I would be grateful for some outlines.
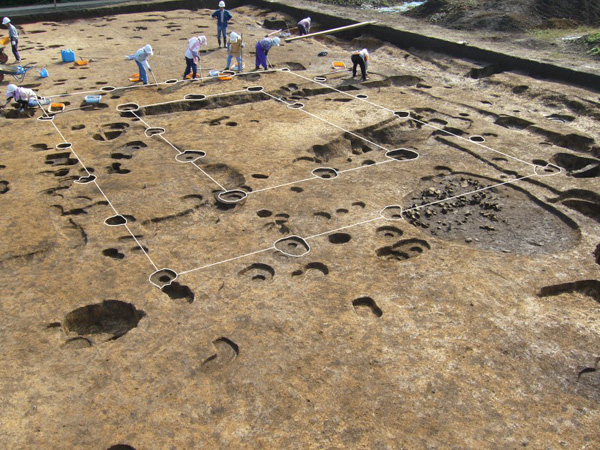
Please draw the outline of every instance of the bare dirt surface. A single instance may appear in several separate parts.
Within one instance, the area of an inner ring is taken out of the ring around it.
[[[234,9],[233,31],[244,32],[246,73],[229,80],[180,81],[186,40],[199,32],[209,37],[209,50],[202,54],[202,75],[225,66],[226,50],[217,48],[209,10],[158,12],[23,26],[22,57],[49,70],[49,79],[29,73],[23,84],[66,104],[66,110],[45,121],[40,111],[7,111],[0,128],[1,273],[0,447],[5,448],[259,448],[591,448],[599,441],[600,233],[600,148],[597,141],[599,97],[595,92],[506,72],[475,80],[466,74],[479,65],[427,52],[409,52],[367,35],[346,42],[333,36],[284,44],[268,53],[275,70],[252,73],[254,42],[270,31],[261,27],[266,18],[297,19],[247,6]],[[156,47],[151,62],[160,85],[143,87],[128,81],[136,66],[122,57],[147,43]],[[332,70],[333,61],[349,63],[351,49],[369,47],[372,57],[368,81],[360,84],[347,70]],[[62,47],[96,61],[81,67],[59,61]],[[89,108],[82,100],[91,93],[103,95],[99,104]]]
[[[597,56],[588,56],[587,49],[572,37],[580,37],[586,33],[580,27],[598,25],[600,21],[600,9],[596,1],[590,0],[575,2],[568,0],[509,0],[495,1],[473,0],[430,0],[425,4],[407,13],[363,9],[321,3],[317,0],[280,0],[280,2],[317,11],[324,11],[344,17],[351,17],[358,21],[367,20],[376,20],[381,24],[421,34],[474,46],[528,59],[546,62],[591,73],[600,74],[600,60]],[[553,32],[533,32],[554,28]]]

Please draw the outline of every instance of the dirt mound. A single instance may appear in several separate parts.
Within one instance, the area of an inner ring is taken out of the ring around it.
[[[520,31],[535,27],[553,27],[565,20],[579,24],[585,24],[592,25],[600,23],[600,0],[512,0],[496,1],[480,0],[469,2],[454,0],[429,0],[428,2],[406,13],[410,16],[426,19],[433,23],[457,29],[484,29],[498,31]]]

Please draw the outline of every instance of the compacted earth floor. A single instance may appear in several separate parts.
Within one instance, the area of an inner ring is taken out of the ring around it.
[[[43,111],[6,108],[0,124],[1,282],[0,443],[1,448],[378,448],[592,448],[599,440],[600,338],[600,165],[598,93],[508,72],[472,78],[479,65],[429,52],[408,52],[367,34],[349,41],[332,36],[285,42],[269,51],[270,70],[254,71],[254,44],[268,32],[264,21],[301,19],[250,7],[236,8],[230,30],[244,35],[244,70],[241,74],[208,75],[226,67],[226,49],[218,48],[210,10],[183,10],[24,25],[21,41],[23,60],[48,69],[48,79],[30,70],[22,84],[52,99]],[[202,52],[200,80],[181,81],[187,39],[205,33],[210,45]],[[151,86],[129,81],[137,66],[123,57],[148,43],[153,45]],[[352,78],[349,51],[365,47],[371,51],[368,79]],[[61,63],[60,50],[70,48],[90,64]]]

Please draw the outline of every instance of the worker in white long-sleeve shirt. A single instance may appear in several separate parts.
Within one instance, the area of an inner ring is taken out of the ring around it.
[[[186,68],[183,75],[184,81],[188,75],[192,72],[192,79],[195,79],[197,76],[197,69],[200,58],[199,52],[202,45],[207,46],[207,40],[205,36],[197,36],[189,39],[185,55],[186,64]]]
[[[137,50],[135,54],[126,56],[126,59],[131,60],[135,60],[139,70],[139,78],[144,84],[148,84],[146,69],[152,72],[152,70],[148,62],[148,58],[153,55],[153,50],[150,44],[148,44],[138,50]]]
[[[31,89],[16,86],[15,84],[8,84],[6,94],[7,100],[5,104],[1,106],[2,109],[8,105],[13,100],[17,102],[21,111],[26,107],[30,106],[30,102],[37,106],[38,102],[38,97],[36,93]]]

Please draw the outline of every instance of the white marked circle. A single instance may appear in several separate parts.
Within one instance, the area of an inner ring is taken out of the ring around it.
[[[178,277],[178,273],[168,268],[163,268],[156,271],[149,276],[150,283],[159,288],[164,288],[162,287],[168,286],[175,281]]]
[[[410,116],[410,112],[408,111],[397,111],[393,114],[400,118],[409,118]]]
[[[167,84],[174,84],[178,82],[178,80],[176,79],[169,79],[164,82]]]
[[[235,189],[236,190],[220,191],[216,196],[217,200],[225,204],[235,204],[240,202],[247,197],[247,193],[243,190]]]
[[[178,154],[175,158],[178,162],[185,163],[191,163],[196,161],[206,156],[206,153],[202,151],[196,150],[187,150],[182,153]]]
[[[359,94],[355,96],[357,99],[368,99],[368,95],[364,94]]]
[[[282,72],[290,72],[290,69],[288,68],[284,68],[280,69]]]
[[[72,143],[66,142],[64,142],[56,145],[56,149],[63,150],[69,149],[72,147]]]
[[[322,167],[314,169],[311,173],[315,176],[322,179],[329,180],[337,178],[339,175],[338,171],[335,169],[327,167]]]
[[[322,76],[316,76],[315,78],[314,76],[314,81],[319,82],[323,82],[327,81],[327,78]]]
[[[139,110],[140,106],[136,103],[123,103],[125,104],[121,104],[117,105],[116,110],[120,112],[134,112]]]
[[[285,255],[298,258],[305,255],[311,251],[310,246],[306,240],[299,236],[295,235],[280,239],[275,242],[273,246],[279,251]]]
[[[112,86],[105,86],[101,88],[101,91],[108,92],[114,91],[116,88]]]
[[[383,219],[394,221],[403,220],[403,208],[398,205],[391,205],[387,206],[381,210],[380,215]]]
[[[54,115],[50,116],[41,116],[37,118],[37,120],[44,121],[52,121],[54,119]]]
[[[548,176],[555,175],[561,173],[563,169],[558,166],[549,163],[545,166],[537,165],[534,166],[534,172],[536,175],[543,176]]]
[[[110,226],[122,226],[127,224],[127,220],[124,216],[120,215],[116,215],[109,217],[104,221],[105,225]]]
[[[472,135],[474,136],[470,136],[469,139],[471,142],[480,143],[481,143],[485,142],[485,138],[483,136],[477,135]]]
[[[249,86],[251,87],[247,87],[247,91],[250,92],[261,92],[265,89],[264,88],[263,86]]]
[[[87,175],[89,176],[84,176],[74,181],[74,183],[79,184],[87,184],[93,182],[95,179],[96,181],[96,176],[92,174]]]
[[[161,134],[165,133],[165,129],[161,127],[150,127],[145,130],[145,132],[144,132],[147,137],[158,136],[163,135]]]
[[[287,106],[288,108],[293,109],[300,109],[304,108],[305,105],[304,104],[300,102],[295,102],[297,103],[289,104]]]
[[[184,100],[197,100],[197,101],[206,99],[206,95],[202,94],[187,94],[184,96]]]

